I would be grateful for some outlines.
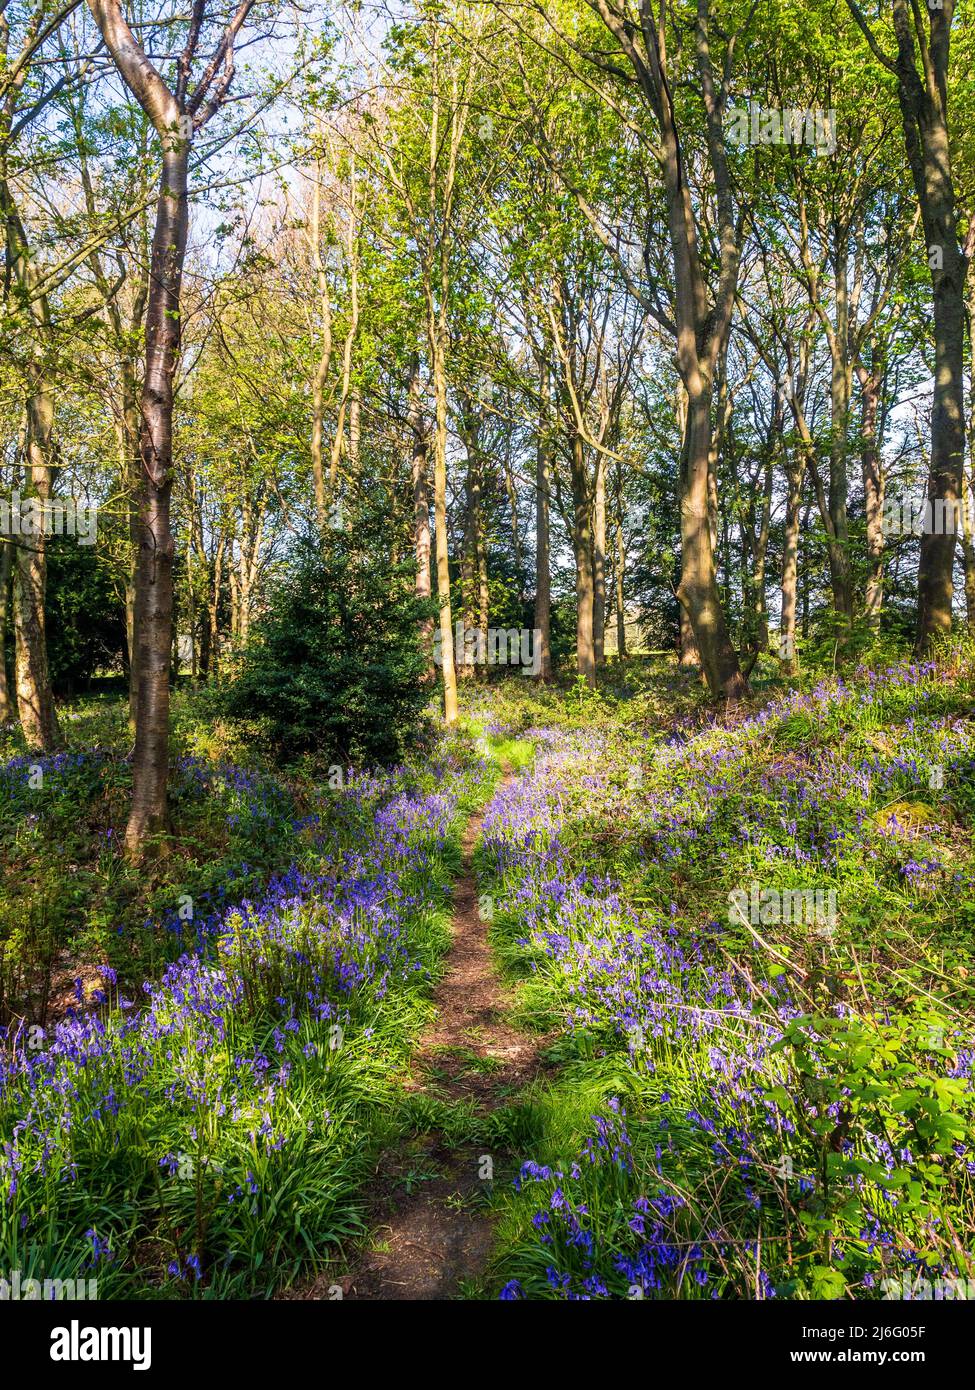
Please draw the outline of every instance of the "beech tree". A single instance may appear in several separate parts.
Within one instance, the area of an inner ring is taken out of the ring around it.
[[[855,0],[847,1],[874,57],[896,80],[907,157],[920,211],[930,271],[933,307],[934,371],[927,498],[932,507],[940,502],[947,517],[957,516],[963,496],[965,446],[964,361],[966,261],[961,242],[952,164],[952,144],[949,126],[949,74],[955,0],[940,0],[937,5],[920,6],[905,0],[891,0],[890,19],[896,51],[893,56]],[[946,528],[930,527],[921,537],[918,577],[918,607],[915,646],[919,655],[927,651],[934,638],[949,631],[952,623],[953,568],[957,531],[952,524]]]
[[[233,50],[255,0],[242,0],[227,12],[205,0],[195,0],[171,86],[165,81],[127,21],[120,0],[89,0],[89,7],[118,72],[151,121],[161,148],[161,169],[152,245],[145,328],[145,372],[141,395],[139,450],[142,471],[139,504],[139,541],[134,610],[134,653],[137,669],[136,726],[132,803],[125,841],[132,854],[144,852],[148,841],[166,831],[173,601],[173,538],[170,513],[173,472],[173,385],[181,344],[181,288],[189,220],[189,165],[194,136],[205,127],[227,99],[235,73]],[[198,77],[193,69],[208,38],[211,46]]]

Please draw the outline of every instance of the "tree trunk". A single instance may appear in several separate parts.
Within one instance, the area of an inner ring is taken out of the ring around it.
[[[265,520],[265,511],[263,503],[259,498],[256,505],[248,501],[244,503],[237,561],[237,585],[238,607],[236,633],[240,645],[247,644],[250,631],[254,592],[257,586],[260,569],[260,560]]]
[[[351,401],[356,406],[350,424],[350,451],[354,458],[358,452],[358,399],[352,384],[353,356],[360,314],[359,293],[359,264],[360,206],[358,193],[356,160],[353,155],[350,161],[348,215],[345,244],[349,297],[349,318],[343,349],[341,382],[338,411],[330,464],[330,488],[333,498],[337,491],[339,466],[345,446],[345,424]]]
[[[573,502],[573,518],[572,537],[576,574],[577,621],[576,629],[577,671],[585,680],[589,687],[595,687],[595,652],[593,636],[594,601],[592,529],[591,520],[591,501],[587,481],[583,438],[576,432],[572,441],[571,483]]]
[[[475,551],[477,582],[477,630],[486,647],[490,617],[490,598],[484,505],[483,504],[483,475],[479,466],[478,498],[475,537],[476,547]],[[485,666],[482,670],[482,676],[486,677],[487,671]]]
[[[783,674],[793,676],[798,670],[796,642],[797,592],[802,485],[804,469],[801,457],[795,455],[791,462],[786,464],[787,492],[783,547],[779,657]]]
[[[519,606],[523,608],[525,601],[524,576],[525,572],[519,524],[517,489],[512,471],[506,460],[503,468],[505,488],[510,508],[512,545]]]
[[[782,421],[781,411],[777,408],[773,416],[774,426],[773,438],[769,440],[757,532],[755,528],[755,503],[750,508],[749,528],[747,536],[743,533],[744,542],[751,554],[751,567],[745,586],[749,594],[751,613],[746,608],[745,625],[750,634],[753,651],[766,652],[769,646],[768,611],[766,588],[766,566],[770,532],[773,482],[773,453],[775,442],[781,435]]]
[[[968,432],[969,469],[962,468],[962,534],[966,603],[966,621],[969,629],[975,632],[975,535],[973,535],[972,516],[973,489],[970,473],[971,461],[975,456],[975,389],[970,392]],[[968,269],[967,302],[970,382],[975,383],[975,219],[970,218],[965,250]]]
[[[862,474],[864,494],[868,566],[864,612],[866,622],[873,631],[879,630],[883,596],[884,544],[883,527],[883,513],[885,490],[884,466],[878,436],[878,415],[883,373],[873,361],[870,370],[858,366],[858,377],[861,387],[861,419],[860,423]]]
[[[678,665],[684,671],[700,671],[701,662],[695,634],[686,610],[683,605],[679,603]]]
[[[684,383],[687,394],[687,434],[684,452],[684,482],[681,506],[682,573],[677,595],[692,625],[701,667],[712,693],[722,693],[730,700],[738,700],[746,694],[748,688],[729,638],[717,583],[711,539],[709,504],[709,458],[711,442],[710,389],[698,372],[690,371]]]
[[[415,591],[419,599],[430,600],[432,592],[431,560],[430,499],[428,457],[428,438],[422,407],[419,356],[415,355],[411,364],[409,390],[408,418],[412,436],[411,461],[411,474],[414,514],[413,530],[416,565]],[[432,661],[434,623],[432,618],[423,618],[421,628],[421,638],[428,657],[428,674],[431,678],[435,675]]]
[[[312,414],[311,459],[317,524],[322,531],[327,523],[327,513],[324,456],[324,411],[325,391],[331,360],[333,341],[331,300],[326,266],[321,247],[321,186],[322,166],[319,160],[316,165],[313,185],[309,240],[319,297],[321,342],[315,371],[312,381]]]
[[[975,630],[975,537],[973,537],[972,518],[970,509],[972,502],[972,491],[967,472],[963,471],[962,486],[962,534],[961,539],[963,559],[966,606],[966,622],[969,630]]]
[[[221,648],[219,626],[219,608],[223,587],[224,560],[226,549],[226,535],[222,529],[215,548],[212,569],[212,581],[208,598],[207,628],[208,634],[208,671],[214,677],[218,677],[221,663]]]
[[[622,518],[622,480],[620,479],[617,496],[615,523],[615,599],[617,638],[617,659],[621,661],[626,657],[626,633],[624,579],[625,571],[625,543]]]
[[[477,631],[479,606],[478,525],[479,492],[478,465],[469,442],[465,506],[465,520],[461,561],[461,611],[466,640],[462,646],[458,673],[461,679],[471,679],[475,673],[476,649],[471,648],[466,638],[466,633]]]
[[[607,529],[605,476],[606,468],[604,458],[600,455],[596,459],[594,487],[593,528],[593,633],[594,659],[597,666],[604,664],[606,611],[606,559]]]
[[[196,635],[196,626],[197,620],[193,568],[193,543],[189,541],[186,548],[187,579],[186,584],[188,627],[190,646],[191,679],[195,687],[198,677],[198,657]]]
[[[444,700],[444,719],[448,726],[456,723],[458,711],[449,563],[449,541],[447,525],[446,490],[448,409],[446,369],[444,358],[445,325],[441,314],[435,310],[431,292],[428,296],[429,329],[435,404],[434,448],[434,537],[439,611],[440,653]]]
[[[17,547],[14,577],[14,621],[16,645],[16,688],[19,716],[28,748],[49,751],[59,747],[61,739],[50,682],[47,653],[45,608],[47,557],[46,518],[42,513],[40,533],[21,537]],[[49,389],[41,374],[35,377],[27,409],[27,478],[31,493],[40,500],[43,509],[52,495],[54,404]]]
[[[9,687],[6,660],[6,638],[10,600],[10,581],[12,569],[13,546],[9,539],[0,540],[0,726],[9,723],[13,717],[14,711]]]
[[[895,64],[906,148],[922,220],[932,281],[935,356],[929,473],[927,492],[928,503],[941,502],[948,517],[961,502],[964,461],[964,325],[965,261],[959,241],[947,112],[947,79],[955,5],[951,0],[926,11],[929,33],[924,35],[920,9],[905,0],[893,0],[893,23],[898,52]],[[926,654],[935,638],[950,631],[952,618],[953,564],[957,532],[953,525],[938,533],[933,525],[921,536],[918,581],[918,614],[915,645],[917,655]],[[918,26],[921,72],[916,68],[915,22]]]
[[[201,529],[194,540],[191,533],[191,544],[195,545],[197,556],[203,572],[205,588],[205,605],[201,620],[199,667],[202,678],[210,678],[213,655],[211,622],[210,585],[211,566],[203,545]],[[195,532],[195,522],[193,528]]]
[[[682,575],[677,595],[692,625],[702,667],[712,694],[736,701],[749,691],[729,636],[717,584],[708,512],[708,473],[712,445],[711,394],[718,367],[727,348],[740,266],[740,236],[724,130],[724,94],[714,74],[710,48],[710,6],[707,0],[698,0],[694,30],[696,76],[703,96],[708,173],[713,181],[720,263],[715,295],[711,299],[699,250],[697,215],[674,104],[663,35],[664,11],[658,22],[651,14],[635,25],[624,11],[602,4],[602,0],[587,1],[615,36],[634,69],[638,86],[653,114],[660,135],[659,152],[674,280],[673,311],[678,369],[687,397],[687,423],[682,453],[681,537],[682,541]]]
[[[42,519],[38,534],[19,537],[13,562],[14,578],[15,683],[18,710],[26,742],[31,749],[50,750],[60,745],[60,734],[49,677],[45,620],[47,549],[45,505],[52,495],[55,463],[53,442],[54,402],[42,363],[42,346],[51,329],[47,296],[36,293],[36,272],[31,260],[27,234],[8,185],[5,167],[0,170],[0,206],[5,222],[8,271],[27,304],[33,330],[30,394],[27,402],[25,439],[27,491],[41,502]]]
[[[123,484],[125,488],[129,546],[127,557],[125,583],[125,605],[126,639],[129,662],[129,675],[128,690],[130,731],[135,733],[138,692],[138,671],[135,630],[135,600],[139,547],[139,500],[141,466],[139,444],[140,431],[139,394],[136,367],[130,355],[124,353],[122,363],[122,398]]]
[[[540,401],[539,424],[536,452],[536,523],[534,624],[536,632],[535,640],[539,645],[539,680],[550,681],[552,674],[551,646],[550,505],[552,455],[549,414],[551,393],[549,372],[546,363],[540,363]]]
[[[125,837],[130,854],[142,853],[148,839],[167,829],[168,746],[173,609],[173,538],[170,521],[172,475],[173,382],[180,345],[180,292],[188,224],[187,181],[189,142],[174,140],[165,146],[152,249],[150,285],[146,324],[146,370],[143,388],[140,451],[142,468],[136,608],[136,659],[138,666],[137,730],[133,763],[133,797]]]
[[[845,238],[840,238],[834,253],[834,269],[836,304],[836,328],[831,340],[831,424],[828,495],[827,500],[829,515],[828,548],[833,605],[840,644],[845,645],[851,633],[853,609],[849,551],[848,516],[848,478],[847,457],[851,379],[849,356],[848,246]]]
[[[464,530],[461,564],[461,601],[463,625],[465,636],[460,663],[460,676],[468,680],[475,674],[486,677],[488,609],[488,590],[483,498],[484,462],[480,441],[480,424],[471,399],[464,394],[460,430],[467,454]],[[476,644],[471,646],[466,634],[476,634]]]
[[[354,473],[358,471],[361,445],[361,396],[357,387],[353,387],[350,393],[349,410],[349,460],[350,468]]]
[[[935,292],[934,318],[935,330],[935,377],[931,432],[931,454],[927,496],[934,512],[934,502],[942,502],[948,525],[939,535],[933,527],[921,535],[918,580],[918,619],[915,647],[918,655],[925,655],[935,638],[951,631],[954,555],[957,532],[950,521],[961,501],[964,458],[963,360],[963,310],[955,286],[961,282],[962,270],[955,266],[952,280],[947,273]]]

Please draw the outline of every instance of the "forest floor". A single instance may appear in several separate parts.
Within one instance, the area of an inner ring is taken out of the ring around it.
[[[491,1256],[495,1224],[486,1199],[498,1175],[498,1163],[507,1169],[503,1155],[483,1153],[484,1144],[458,1143],[442,1128],[406,1139],[399,1148],[379,1154],[369,1195],[367,1218],[370,1234],[352,1261],[350,1271],[337,1279],[333,1269],[290,1297],[330,1298],[339,1287],[343,1296],[368,1301],[435,1301],[460,1297],[479,1286]],[[454,1106],[468,1106],[479,1119],[508,1104],[544,1070],[541,1055],[548,1039],[522,1031],[509,1021],[513,995],[501,982],[488,938],[488,922],[481,910],[473,858],[483,816],[471,816],[462,837],[462,863],[452,899],[451,940],[445,972],[434,993],[434,1020],[420,1041],[406,1089],[428,1093]],[[514,775],[507,770],[498,788],[509,785]]]
[[[0,1245],[25,1276],[98,1277],[99,1297],[417,1300],[484,1299],[784,1299],[924,1297],[975,1272],[975,655],[966,647],[930,665],[878,659],[835,677],[811,671],[794,690],[769,677],[744,711],[717,711],[665,663],[611,668],[596,691],[510,680],[467,690],[460,727],[417,745],[403,766],[359,772],[335,788],[314,761],[282,772],[213,728],[205,702],[178,698],[172,853],[146,871],[129,865],[119,844],[131,786],[125,703],[99,699],[78,706],[70,751],[37,761],[11,736],[0,748],[0,1197]]]

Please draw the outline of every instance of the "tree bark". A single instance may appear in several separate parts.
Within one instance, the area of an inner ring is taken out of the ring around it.
[[[947,118],[947,78],[954,0],[944,0],[943,8],[927,10],[931,35],[922,48],[924,82],[916,69],[912,11],[907,0],[893,0],[894,28],[898,43],[897,73],[908,156],[919,202],[931,269],[933,298],[935,359],[928,494],[929,502],[943,501],[947,515],[961,501],[965,443],[964,426],[964,311],[965,265],[959,240]],[[921,537],[918,582],[918,616],[915,645],[918,655],[925,655],[935,638],[951,631],[955,529],[938,534],[933,527]]]
[[[550,408],[551,392],[549,371],[545,362],[540,362],[540,403],[536,452],[536,522],[534,623],[539,650],[539,680],[550,681],[552,674],[551,646],[550,505],[552,456]]]
[[[772,419],[772,437],[768,440],[762,493],[757,508],[755,497],[751,496],[747,512],[748,527],[742,527],[743,560],[746,552],[749,562],[743,585],[746,595],[744,626],[751,650],[756,653],[766,651],[769,645],[768,612],[766,589],[766,569],[768,545],[770,535],[773,482],[773,453],[776,441],[781,436],[782,422],[781,404],[777,400]]]
[[[700,674],[700,656],[693,628],[686,610],[682,604],[678,604],[679,609],[678,658],[678,666],[685,671],[697,670]]]
[[[831,335],[831,380],[830,384],[831,420],[828,495],[827,499],[830,523],[828,548],[833,605],[841,646],[847,642],[851,633],[853,609],[850,567],[848,520],[848,476],[847,459],[851,382],[849,347],[848,244],[842,236],[834,250],[834,271],[836,319],[835,333]]]
[[[312,383],[312,410],[311,457],[317,524],[322,531],[327,524],[326,488],[324,458],[324,412],[325,388],[330,368],[333,342],[332,312],[327,270],[321,247],[321,160],[316,163],[312,195],[309,241],[319,298],[321,342]]]
[[[664,9],[658,17],[646,9],[636,25],[626,9],[607,0],[587,0],[616,39],[633,70],[640,92],[653,114],[660,137],[659,152],[674,277],[673,310],[678,370],[687,396],[687,423],[683,445],[681,514],[682,574],[677,595],[692,624],[703,670],[712,693],[737,701],[749,691],[730,640],[717,583],[708,514],[708,475],[712,441],[712,391],[719,359],[726,350],[740,266],[740,231],[735,218],[733,190],[723,126],[727,79],[716,79],[710,54],[710,0],[697,0],[694,39],[696,73],[704,99],[707,158],[714,189],[719,262],[716,294],[711,302],[701,260],[695,207],[668,73]],[[643,302],[659,319],[659,305]]]
[[[12,570],[13,547],[9,539],[0,540],[0,726],[10,723],[14,710],[9,687],[6,658],[6,638],[10,605],[10,582]]]
[[[153,124],[162,149],[162,169],[151,252],[145,340],[146,367],[142,390],[140,432],[141,483],[135,628],[138,688],[132,800],[125,846],[133,856],[143,853],[150,838],[166,831],[170,676],[173,632],[173,538],[170,521],[173,462],[173,383],[180,349],[181,327],[180,293],[188,229],[188,166],[193,135],[223,105],[234,77],[233,48],[254,0],[239,0],[193,92],[189,91],[191,71],[206,11],[201,0],[188,27],[185,47],[177,57],[175,89],[170,91],[128,25],[119,0],[88,0],[89,8],[120,75]]]
[[[873,361],[869,369],[858,364],[857,374],[861,389],[861,413],[860,426],[862,475],[864,495],[868,569],[865,594],[864,615],[868,626],[875,631],[879,630],[883,598],[884,545],[883,516],[885,485],[884,465],[878,435],[879,403],[883,380],[882,364]]]
[[[595,466],[593,516],[593,635],[594,659],[597,667],[605,663],[605,631],[607,606],[606,585],[606,558],[607,536],[606,491],[605,479],[606,465],[603,457],[598,455]]]
[[[349,316],[343,347],[339,404],[331,454],[329,479],[330,491],[334,498],[338,485],[339,468],[343,453],[346,449],[345,434],[346,417],[354,397],[356,402],[354,421],[355,441],[349,447],[354,456],[358,451],[358,404],[352,384],[354,350],[360,315],[359,292],[359,265],[360,207],[355,158],[350,159],[348,216],[345,245],[349,288]]]
[[[975,538],[973,534],[972,517],[973,492],[970,472],[972,460],[975,456],[975,390],[970,390],[968,430],[968,449],[969,467],[962,469],[962,534],[966,603],[966,622],[969,630],[975,630]],[[975,383],[975,218],[970,215],[965,250],[966,262],[968,266],[967,301],[970,382]]]
[[[221,664],[221,648],[219,622],[220,602],[223,590],[224,563],[227,545],[226,532],[221,529],[214,551],[212,566],[212,575],[208,596],[207,628],[208,674],[218,678]]]
[[[577,621],[576,629],[577,671],[589,687],[594,687],[596,682],[596,669],[593,627],[594,615],[593,539],[591,521],[592,509],[588,486],[583,439],[577,432],[572,441],[571,482],[573,502],[573,518],[572,537],[576,574]]]
[[[38,500],[42,509],[41,528],[37,534],[19,537],[13,562],[13,603],[15,646],[15,684],[18,712],[28,748],[49,751],[59,746],[61,739],[50,682],[47,652],[45,615],[47,548],[45,505],[52,495],[55,465],[53,437],[55,408],[43,356],[44,344],[49,341],[51,324],[47,296],[36,292],[37,275],[31,259],[26,231],[10,189],[5,168],[0,168],[0,208],[5,222],[8,271],[27,310],[33,334],[25,428],[26,492]]]
[[[100,252],[94,249],[87,260],[103,300],[104,315],[117,352],[120,382],[119,401],[115,419],[119,456],[120,483],[125,499],[129,545],[126,556],[124,588],[130,731],[135,732],[138,680],[135,652],[135,591],[139,544],[138,503],[141,474],[140,448],[140,367],[136,345],[142,329],[148,291],[148,268],[139,263],[138,276],[133,286],[129,311],[124,319],[119,300],[118,285],[110,283]],[[80,104],[72,110],[81,179],[87,212],[93,224],[97,221],[98,211],[95,187],[90,171],[82,108]],[[140,180],[140,190],[148,194],[148,135],[146,131],[140,145],[140,165],[146,171]],[[144,208],[138,218],[138,238],[143,239],[147,213]],[[131,264],[125,279],[132,281]]]
[[[783,546],[783,560],[781,590],[780,640],[779,655],[783,674],[791,676],[799,670],[796,644],[797,626],[798,565],[802,485],[805,470],[801,454],[796,453],[786,465],[787,491]]]
[[[710,419],[710,385],[690,361],[685,385],[688,399],[683,492],[681,504],[682,573],[677,597],[687,613],[694,635],[701,667],[712,693],[722,693],[730,700],[738,700],[747,693],[747,683],[741,673],[736,653],[730,641],[718,589],[711,538],[708,486],[711,426]]]
[[[944,0],[935,7],[923,7],[908,0],[893,0],[892,16],[898,54],[892,59],[884,53],[856,0],[847,0],[851,11],[877,60],[896,76],[907,154],[923,226],[932,283],[935,361],[927,501],[942,503],[946,517],[955,514],[961,502],[965,452],[964,379],[965,258],[960,245],[948,123],[948,78],[951,34],[955,11],[955,0]],[[954,555],[957,533],[953,524],[940,532],[933,526],[921,534],[915,654],[926,655],[935,639],[951,631]]]
[[[434,508],[437,591],[440,619],[440,649],[444,702],[444,718],[447,725],[456,723],[458,712],[456,674],[454,658],[454,640],[451,604],[446,498],[447,394],[446,371],[443,356],[443,346],[438,323],[434,323],[432,334],[435,406],[434,455]]]
[[[617,635],[617,659],[621,661],[626,657],[626,631],[624,583],[626,555],[623,525],[622,478],[622,469],[618,467],[614,523],[615,555],[614,589]]]
[[[478,531],[479,491],[478,464],[472,443],[471,435],[467,433],[468,462],[465,493],[465,519],[461,563],[461,612],[465,633],[476,632],[478,626],[479,598]],[[475,673],[476,649],[472,649],[466,639],[462,648],[458,675],[463,679],[471,679]]]
[[[410,370],[408,418],[412,438],[411,455],[411,475],[413,502],[413,527],[416,568],[415,592],[418,598],[429,601],[432,593],[431,556],[430,500],[428,453],[429,442],[422,406],[419,354],[414,354]],[[421,623],[421,639],[428,658],[428,676],[433,679],[433,637],[434,623],[432,618],[424,618]]]
[[[130,730],[135,733],[138,699],[138,668],[135,620],[139,541],[139,495],[141,476],[139,390],[134,364],[130,358],[123,358],[122,375],[122,429],[124,449],[124,479],[129,543],[125,581],[125,604],[126,638],[129,661],[129,686],[128,693]]]
[[[42,516],[40,533],[21,537],[17,545],[14,572],[14,609],[16,688],[18,710],[25,739],[30,749],[49,751],[60,746],[61,738],[51,687],[47,653],[45,608],[47,561],[47,539]],[[53,454],[54,404],[48,385],[38,369],[27,406],[27,479],[31,494],[39,500],[43,509],[53,493]]]
[[[962,530],[961,543],[962,547],[966,606],[966,623],[970,631],[975,629],[975,537],[973,533],[971,512],[972,498],[971,484],[966,470],[962,478]]]
[[[486,646],[490,616],[490,597],[485,514],[483,491],[483,459],[479,461],[478,476],[478,494],[476,510],[475,545],[475,552],[477,583],[477,614],[476,625],[479,636]],[[482,677],[486,678],[487,673],[486,666],[482,671]]]
[[[142,481],[139,512],[139,546],[135,619],[138,686],[132,801],[125,842],[130,853],[140,854],[149,838],[164,833],[168,825],[166,792],[169,766],[170,677],[173,624],[173,567],[174,545],[170,516],[173,458],[173,382],[180,346],[180,290],[188,227],[187,189],[189,141],[172,140],[164,144],[162,170],[151,257],[151,271],[146,323],[146,369],[142,395],[140,450]]]

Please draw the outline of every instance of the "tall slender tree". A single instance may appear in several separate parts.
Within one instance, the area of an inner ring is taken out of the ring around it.
[[[181,330],[181,290],[189,221],[189,164],[194,137],[223,106],[234,80],[234,46],[255,0],[241,0],[224,15],[211,0],[194,0],[172,87],[166,83],[128,23],[119,0],[88,0],[91,13],[120,75],[152,123],[161,149],[161,171],[152,245],[145,331],[145,374],[141,397],[140,443],[141,483],[135,610],[135,647],[138,676],[132,805],[125,835],[129,853],[139,854],[167,828],[170,680],[173,622],[173,535],[171,525],[174,378],[179,357]],[[212,35],[212,49],[194,83],[193,69],[206,33]]]

